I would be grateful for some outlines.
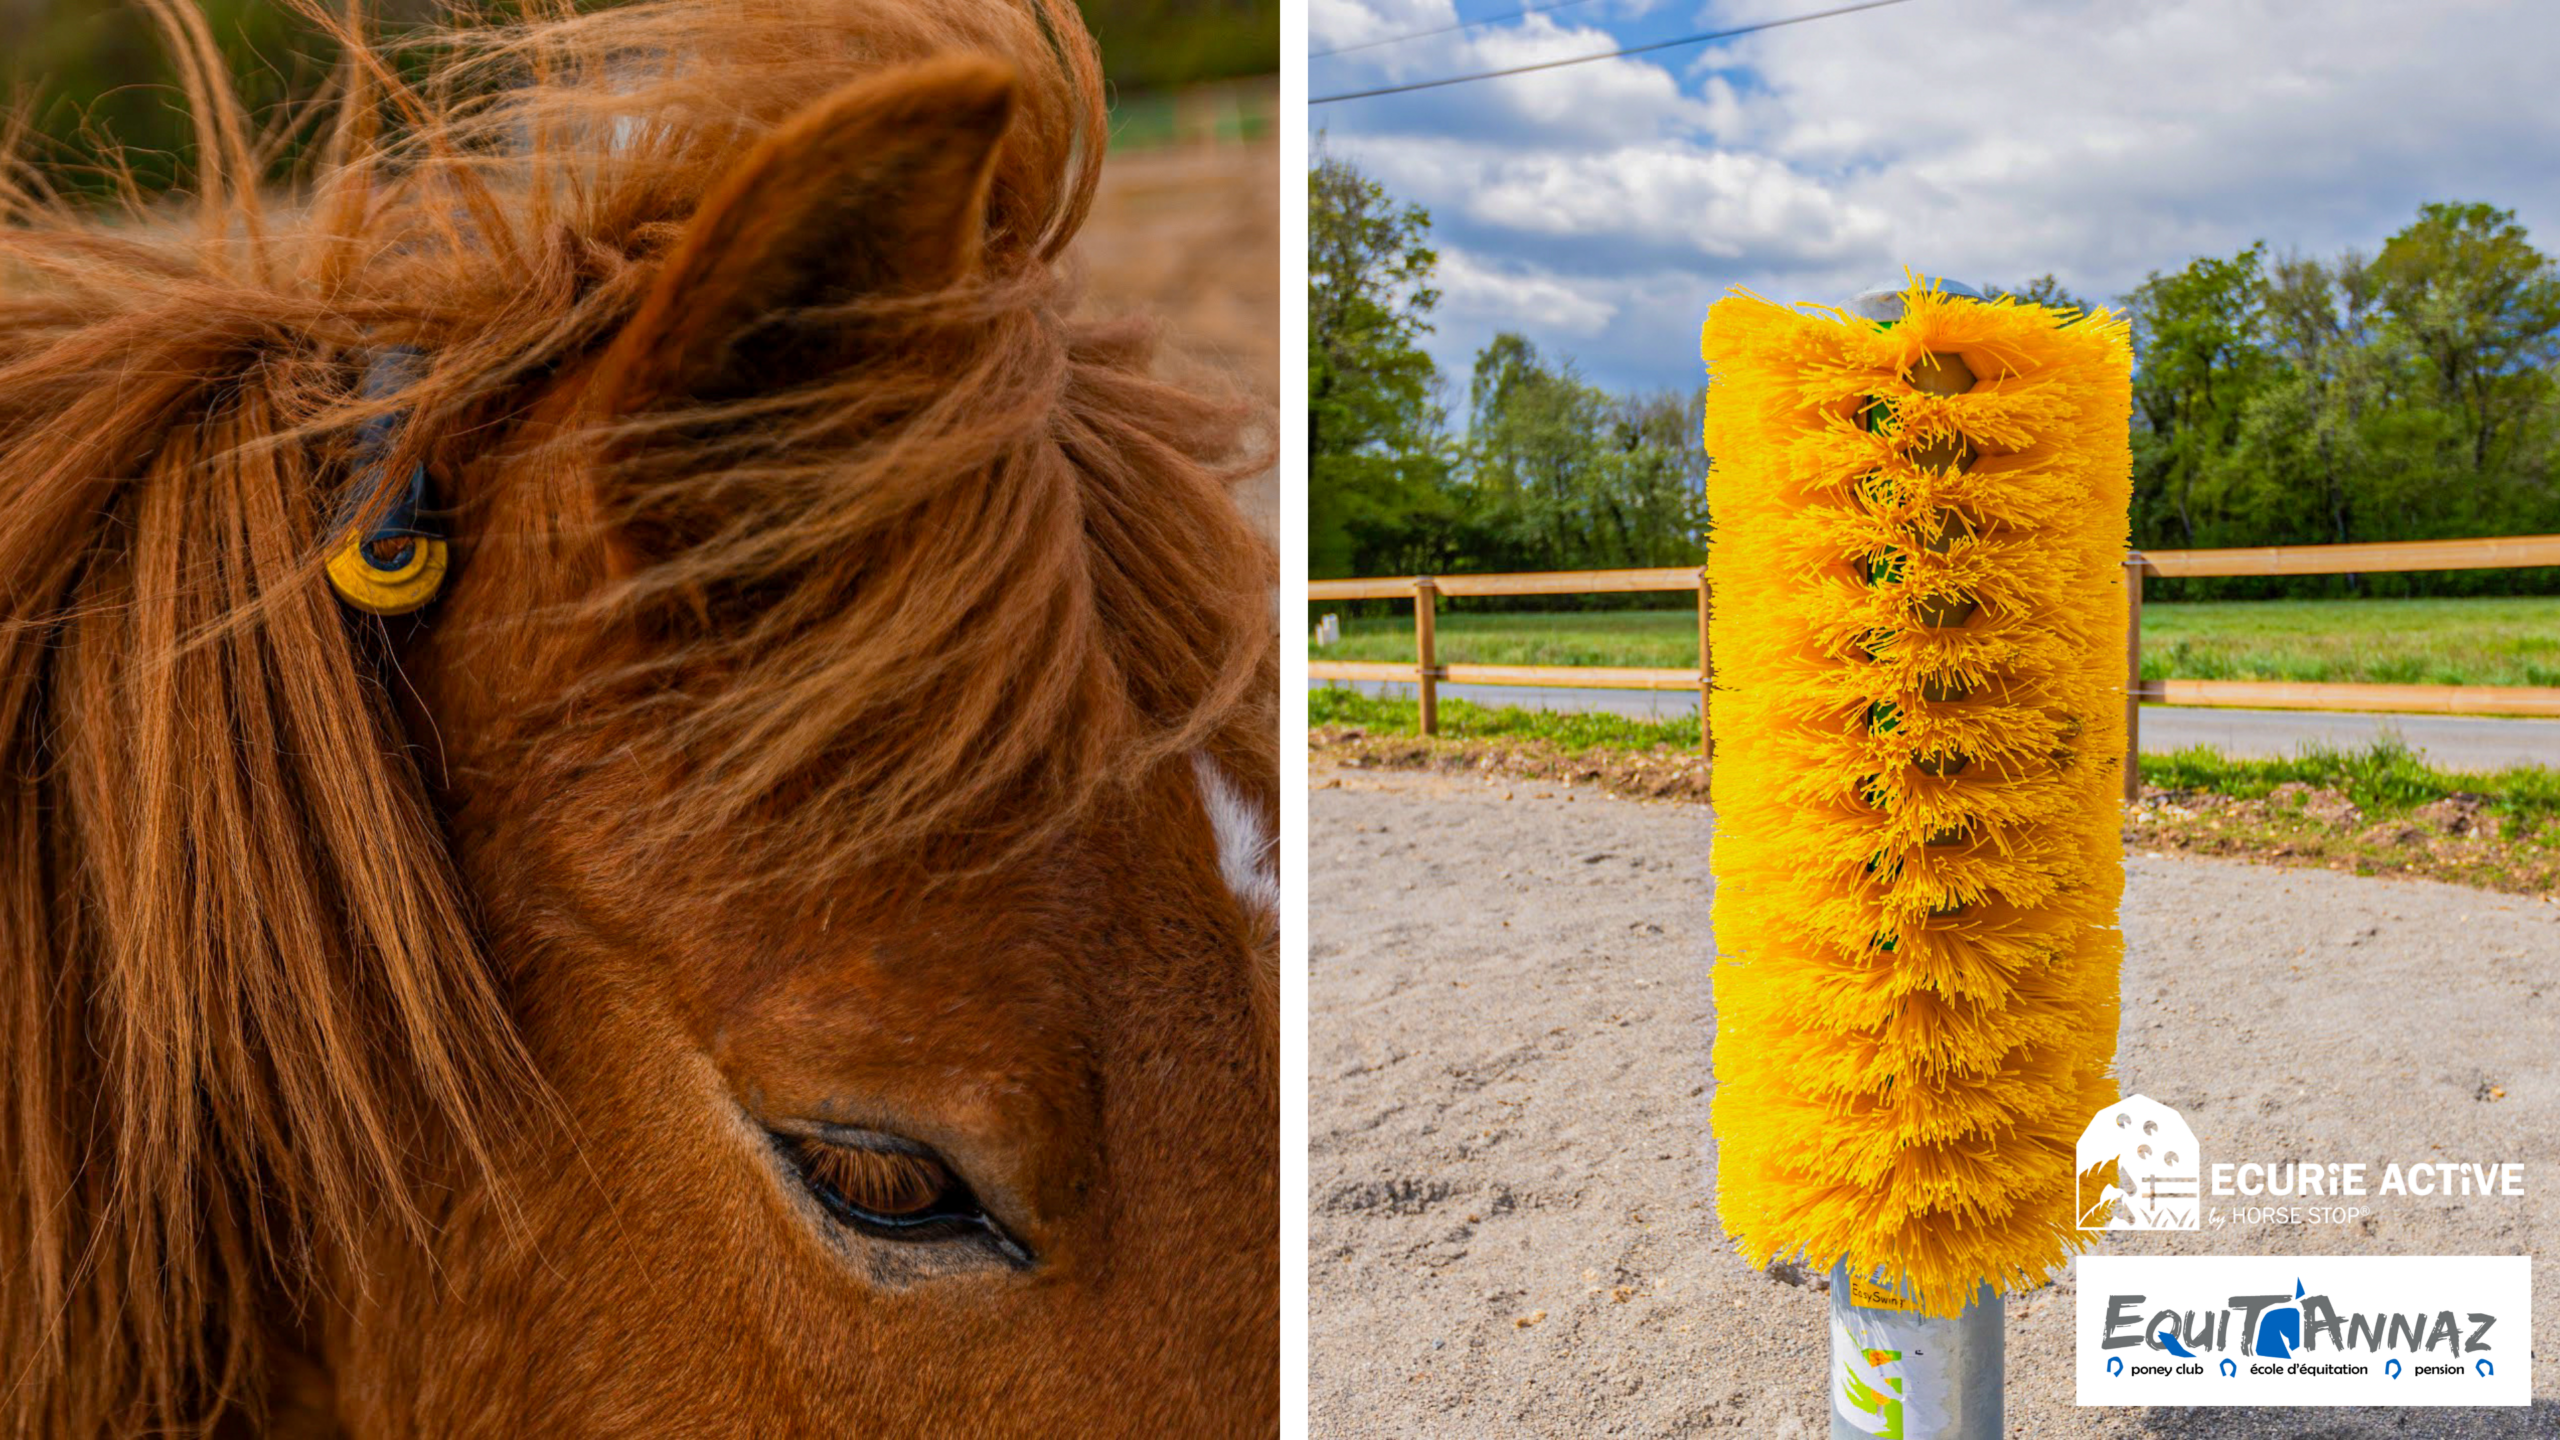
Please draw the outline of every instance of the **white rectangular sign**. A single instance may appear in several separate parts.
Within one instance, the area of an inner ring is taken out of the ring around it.
[[[2079,1405],[2428,1406],[2528,1405],[2531,1401],[2531,1263],[2528,1257],[2315,1256],[2311,1257],[2104,1255],[2077,1259],[2077,1398]]]

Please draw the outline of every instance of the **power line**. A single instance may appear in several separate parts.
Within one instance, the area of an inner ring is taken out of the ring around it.
[[[1349,53],[1518,19],[1531,15],[1567,9],[1590,2],[1590,0],[1560,0],[1560,3],[1527,7],[1511,12],[1464,21],[1439,28],[1408,33],[1356,44],[1309,52],[1310,59]]]
[[[1606,52],[1524,65],[1505,69],[1311,98],[1309,106],[1418,91],[1563,67],[1723,39],[1901,3],[1906,0],[1869,0],[1863,3],[1725,30],[1647,43]]]

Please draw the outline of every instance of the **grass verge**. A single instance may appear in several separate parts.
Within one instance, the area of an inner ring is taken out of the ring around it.
[[[2560,687],[2560,597],[2482,597],[2478,598],[2153,603],[2144,607],[2143,674],[2146,679]],[[1686,668],[1697,664],[1695,611],[1680,609],[1555,613],[1450,612],[1437,618],[1438,658],[1451,663]],[[1309,653],[1330,660],[1411,663],[1414,643],[1409,617],[1365,617],[1346,620],[1341,644]]]
[[[1415,701],[1377,699],[1342,690],[1311,691],[1311,744],[1316,758],[1352,768],[1415,769],[1596,786],[1617,797],[1707,802],[1710,767],[1699,752],[1697,720],[1657,722],[1607,715],[1490,708],[1463,701],[1442,701],[1438,737],[1417,737]]]
[[[1696,751],[1699,744],[1699,725],[1695,714],[1654,720],[1594,712],[1580,713],[1511,707],[1489,707],[1463,700],[1444,698],[1439,702],[1439,728],[1444,738],[1545,741],[1567,750],[1602,748],[1642,751],[1665,745]],[[1357,726],[1370,731],[1413,733],[1418,720],[1416,700],[1373,697],[1347,688],[1327,687],[1309,691],[1310,725]]]
[[[2312,747],[2283,759],[2237,759],[2203,747],[2141,758],[2144,800],[2125,810],[2127,846],[2386,875],[2418,876],[2560,901],[2560,770],[2524,766],[2488,773],[2438,771],[2394,737],[2357,751]],[[1311,740],[1316,759],[1350,767],[1428,769],[1593,785],[1619,797],[1706,802],[1710,769],[1699,754],[1695,717],[1660,721],[1441,702],[1441,736],[1416,737],[1416,702],[1321,688],[1310,693]]]
[[[1695,607],[1674,609],[1583,612],[1452,612],[1435,616],[1437,658],[1446,663],[1659,668],[1693,668],[1698,661]],[[1409,615],[1344,619],[1340,644],[1310,651],[1311,657],[1330,660],[1411,664],[1414,657],[1413,627]]]

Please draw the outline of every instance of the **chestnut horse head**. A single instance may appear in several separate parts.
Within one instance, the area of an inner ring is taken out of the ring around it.
[[[281,1434],[1256,1434],[1277,1428],[1275,628],[1270,557],[1231,501],[1247,414],[1151,378],[1144,330],[1077,318],[1059,272],[1096,182],[1103,124],[1093,47],[1065,0],[695,0],[442,34],[430,63],[393,64],[360,43],[291,206],[255,193],[260,154],[193,11],[157,0],[201,117],[191,206],[85,219],[10,182],[0,240],[0,1035],[0,1429],[55,1437],[244,1429]],[[342,601],[328,561],[423,469],[426,530],[450,561],[432,604],[391,618]]]

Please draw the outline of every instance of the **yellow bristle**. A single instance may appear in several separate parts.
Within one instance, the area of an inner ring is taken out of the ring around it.
[[[1740,292],[1714,305],[1705,327],[1713,611],[1717,1129],[1721,1219],[1755,1265],[1784,1254],[1898,1272],[1932,1315],[1958,1311],[1985,1281],[2002,1290],[2038,1281],[2077,1248],[2074,1145],[2088,1118],[2115,1100],[2118,932],[2131,347],[2123,322],[2008,301],[1982,303],[1914,283],[1891,326],[1820,308],[1788,309]],[[1957,353],[1976,381],[1961,395],[1924,394],[1909,375]]]

